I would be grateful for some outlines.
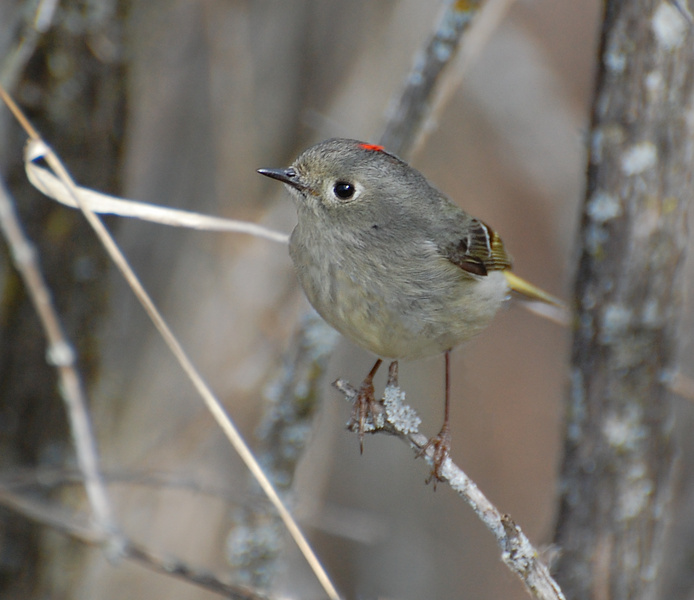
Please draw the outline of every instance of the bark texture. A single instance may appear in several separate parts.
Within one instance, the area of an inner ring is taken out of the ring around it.
[[[63,2],[53,17],[51,29],[40,36],[33,28],[33,6],[20,2],[6,2],[0,10],[0,22],[9,25],[0,33],[1,77],[36,125],[71,167],[73,175],[88,186],[116,192],[119,186],[118,172],[125,105],[121,51],[121,3],[115,0],[102,1],[88,17],[80,11],[80,2]],[[46,363],[46,343],[33,307],[18,276],[11,269],[4,242],[0,248],[0,468],[6,474],[13,469],[54,468],[72,459],[63,410],[57,391],[55,369]],[[28,235],[34,240],[69,338],[74,341],[83,375],[91,382],[98,372],[97,344],[93,330],[105,303],[105,284],[103,276],[108,264],[99,245],[81,215],[46,202],[25,179],[21,154],[13,151],[23,145],[26,137],[3,109],[0,139],[0,172],[10,188]],[[0,513],[0,598],[31,598],[41,578],[41,544],[46,540],[39,528],[3,509]]]
[[[666,387],[676,359],[681,302],[681,269],[687,241],[686,216],[691,190],[693,155],[691,116],[693,52],[691,27],[672,3],[649,0],[613,0],[606,2],[597,87],[593,106],[588,182],[581,226],[581,254],[576,283],[577,317],[573,344],[571,393],[567,404],[565,454],[561,479],[561,503],[555,540],[561,548],[557,578],[568,598],[654,598],[665,519],[671,494],[673,451],[671,402]]]

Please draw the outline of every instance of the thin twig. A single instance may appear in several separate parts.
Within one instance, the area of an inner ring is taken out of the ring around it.
[[[210,572],[195,568],[180,560],[172,557],[162,557],[124,537],[113,537],[107,532],[97,530],[91,527],[84,515],[76,515],[54,505],[34,500],[0,486],[0,504],[33,521],[49,527],[85,544],[107,547],[117,545],[119,558],[136,562],[153,571],[169,576],[173,576],[197,586],[233,600],[268,600],[267,597],[245,587],[226,583]]]
[[[67,170],[58,157],[39,135],[4,89],[0,85],[0,95],[31,138],[29,144],[34,146],[27,150],[30,156],[43,157],[54,172],[73,196],[73,200],[80,208],[112,260],[119,269],[149,317],[183,370],[205,403],[209,411],[273,505],[280,515],[284,524],[310,566],[322,587],[331,599],[337,600],[339,596],[334,586],[300,528],[283,502],[229,416],[188,356],[132,269],[118,246],[97,215],[87,207],[82,205],[75,184]]]
[[[41,0],[37,7],[31,24],[25,24],[24,29],[19,41],[13,49],[8,52],[0,69],[0,84],[9,89],[13,89],[16,83],[36,49],[41,36],[50,28],[58,5],[58,0]]]
[[[386,128],[379,142],[394,153],[404,156],[408,155],[417,136],[421,133],[423,124],[429,110],[432,95],[443,71],[455,57],[462,36],[479,10],[482,0],[449,0],[440,20],[422,52],[417,58],[398,99],[389,112]]]
[[[685,4],[680,0],[670,0],[675,7],[685,19],[690,27],[694,27],[694,18],[688,8],[685,1]]]
[[[233,490],[226,487],[204,484],[198,481],[194,474],[185,475],[163,471],[111,471],[100,471],[102,481],[110,487],[116,486],[137,487],[149,487],[161,490],[166,489],[186,490],[197,497],[205,496],[217,499],[230,504],[234,502],[236,497]],[[39,488],[43,490],[49,490],[84,484],[84,477],[78,470],[65,468],[39,468],[14,469],[0,474],[0,489],[13,490],[20,490],[26,488]]]
[[[79,202],[93,212],[100,214],[111,214],[131,218],[136,218],[165,225],[190,228],[200,230],[221,232],[244,233],[269,240],[287,244],[289,236],[254,223],[223,218],[116,197],[78,186],[71,190],[66,187],[59,178],[34,162],[39,156],[33,156],[30,151],[37,148],[29,143],[25,150],[25,168],[29,181],[42,193],[66,206],[73,208],[80,208],[73,196],[79,196]]]
[[[48,340],[47,360],[58,372],[60,393],[65,405],[77,458],[78,465],[82,473],[88,498],[98,527],[105,532],[115,534],[117,529],[110,501],[100,474],[97,447],[92,431],[87,408],[87,403],[80,377],[77,371],[74,351],[65,334],[57,312],[53,306],[51,294],[41,272],[35,249],[24,234],[4,181],[0,180],[0,228],[10,249],[16,269],[22,278]]]
[[[460,49],[457,53],[457,57],[449,67],[447,77],[443,77],[437,87],[432,90],[432,97],[428,111],[422,117],[422,123],[411,145],[409,155],[414,156],[423,147],[427,140],[436,130],[436,124],[447,107],[462,84],[463,79],[506,14],[516,0],[488,0],[479,6],[478,15],[473,15],[474,21],[469,29],[461,31]]]
[[[501,557],[504,562],[522,581],[531,594],[540,600],[565,600],[563,593],[550,574],[548,569],[539,558],[539,554],[521,530],[508,515],[502,514],[479,489],[475,483],[449,458],[444,462],[441,472],[442,480],[448,483],[471,508],[495,538],[502,552]],[[372,433],[385,433],[397,436],[412,448],[416,456],[420,456],[427,443],[427,438],[418,432],[419,418],[411,407],[404,404],[405,393],[398,387],[396,374],[392,364],[388,382],[381,404],[377,407],[379,412],[367,425],[367,432]],[[353,404],[359,392],[355,387],[343,380],[336,380],[335,387]],[[430,447],[424,454],[428,462],[432,464],[434,449]]]

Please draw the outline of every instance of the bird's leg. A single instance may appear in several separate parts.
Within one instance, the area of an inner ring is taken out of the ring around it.
[[[445,351],[445,400],[444,421],[440,432],[435,436],[429,439],[419,452],[418,456],[423,455],[429,447],[433,447],[433,468],[426,482],[427,484],[433,481],[435,491],[437,481],[442,481],[441,471],[443,464],[448,457],[450,453],[451,440],[449,422],[450,388],[450,350]]]
[[[399,369],[398,360],[391,362],[389,366],[388,376],[387,383],[387,387],[389,386],[398,387],[399,383],[398,384],[399,374]]]
[[[383,360],[378,359],[362,383],[357,394],[352,413],[352,417],[348,427],[352,431],[357,430],[359,436],[360,452],[363,453],[363,442],[366,420],[370,415],[373,419],[374,412],[373,408],[376,403],[374,392],[373,379]]]

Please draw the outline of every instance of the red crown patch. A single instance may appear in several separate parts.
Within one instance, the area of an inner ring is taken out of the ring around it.
[[[383,146],[374,144],[362,143],[361,142],[360,147],[366,150],[381,152],[385,150]]]

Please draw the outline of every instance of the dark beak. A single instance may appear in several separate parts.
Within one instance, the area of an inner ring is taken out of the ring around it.
[[[258,169],[257,172],[263,175],[279,181],[300,190],[307,188],[299,179],[298,173],[291,167],[285,169]]]

